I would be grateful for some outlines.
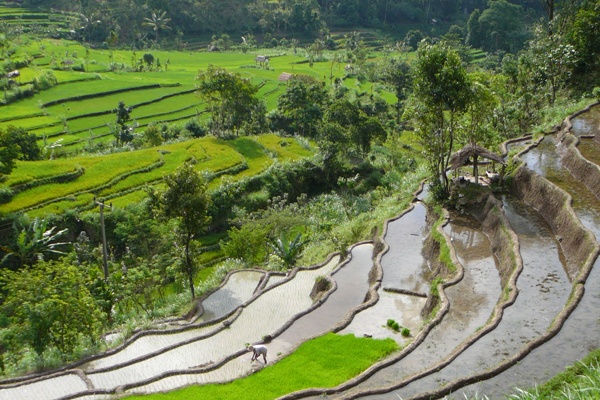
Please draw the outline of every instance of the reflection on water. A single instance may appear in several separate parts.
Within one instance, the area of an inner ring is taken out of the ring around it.
[[[463,280],[445,290],[451,305],[447,314],[418,347],[399,361],[375,374],[352,391],[357,391],[389,385],[413,374],[432,369],[438,362],[449,354],[459,345],[483,326],[491,314],[494,306],[501,293],[500,279],[487,237],[479,230],[479,223],[470,217],[451,214],[450,222],[444,229],[451,238],[459,259],[465,270]],[[398,399],[396,392],[385,394],[379,394],[372,399]]]
[[[560,159],[555,150],[555,144],[556,138],[553,136],[546,136],[539,146],[532,149],[521,157],[527,162],[527,166],[530,167],[532,160],[536,160],[534,171],[565,191],[571,195],[572,199],[572,207],[575,212],[584,226],[592,231],[598,239],[600,236],[600,200],[595,196],[579,181],[573,178],[567,170],[561,166]]]
[[[413,210],[396,220],[389,222],[384,240],[389,246],[389,250],[382,258],[381,263],[384,273],[382,285],[386,287],[409,290],[414,292],[427,293],[429,289],[429,284],[423,277],[423,269],[428,267],[421,253],[424,237],[423,233],[426,229],[426,208],[421,202],[417,202]]]
[[[572,133],[577,136],[588,135],[596,135],[600,134],[600,106],[594,107],[588,112],[582,114],[571,121],[572,125]]]

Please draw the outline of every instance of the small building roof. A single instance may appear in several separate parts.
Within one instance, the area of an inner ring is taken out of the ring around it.
[[[294,75],[290,74],[292,73],[282,72],[278,78],[279,81],[281,81],[285,82],[289,80]]]
[[[259,55],[255,58],[256,63],[257,62],[265,62],[269,59],[268,58],[267,56]]]
[[[504,160],[501,156],[486,149],[476,144],[470,143],[465,146],[460,150],[453,155],[449,161],[449,165],[452,170],[458,169],[460,167],[469,163],[470,162],[470,158],[474,155],[494,161],[499,163],[504,164]]]

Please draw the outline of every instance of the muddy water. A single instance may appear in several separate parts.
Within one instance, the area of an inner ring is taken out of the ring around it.
[[[572,133],[580,138],[580,143],[578,144],[578,148],[582,155],[588,160],[600,166],[600,107],[597,106],[593,108],[588,112],[577,117],[572,120]],[[594,138],[583,138],[580,136],[594,136]]]
[[[582,300],[559,333],[547,343],[536,349],[515,367],[483,383],[480,387],[471,386],[471,393],[479,389],[488,393],[503,394],[510,393],[514,387],[526,388],[549,379],[577,360],[587,355],[590,350],[600,347],[600,321],[597,316],[600,305],[600,261],[597,260],[585,285],[586,290]],[[570,177],[564,169],[555,168],[556,163],[552,161],[547,165],[540,165],[540,172],[554,183],[570,193],[573,198],[573,209],[584,225],[600,239],[600,205],[598,200],[583,186]],[[573,133],[577,135],[589,134],[590,126],[599,126],[600,108],[595,106],[596,114],[585,113],[573,120]],[[545,159],[558,157],[552,152],[553,146],[553,137],[547,137],[548,142],[522,157],[529,159],[539,159],[540,155],[535,153],[545,152]],[[589,115],[593,122],[584,122]]]
[[[459,283],[446,289],[451,306],[449,311],[442,321],[428,336],[420,346],[397,363],[377,373],[366,381],[350,391],[350,393],[359,392],[366,389],[390,385],[410,375],[428,369],[445,357],[458,345],[474,333],[488,319],[501,292],[499,276],[487,237],[476,227],[480,224],[470,218],[452,214],[449,225],[445,228],[452,241],[460,261],[465,266],[465,276]],[[395,392],[384,395],[376,395],[373,399],[390,398],[397,399]]]
[[[520,157],[526,162],[528,167],[547,179],[570,194],[572,198],[572,207],[584,226],[594,232],[597,238],[600,238],[600,201],[579,181],[574,179],[566,169],[562,167],[559,156],[556,152],[556,138],[552,135],[545,137],[538,147],[532,149]]]
[[[56,378],[51,381],[47,380],[32,383],[24,386],[12,388],[4,388],[0,389],[0,400],[14,400],[25,399],[48,400],[60,398],[68,395],[75,391],[82,391],[87,389],[86,384],[80,377],[75,374],[70,374]]]
[[[224,286],[209,296],[202,304],[205,310],[200,321],[208,321],[213,319],[222,317],[251,298],[258,285],[260,278],[265,274],[257,271],[239,271],[232,274]]]
[[[378,290],[379,298],[377,303],[356,315],[351,324],[339,333],[352,333],[358,336],[368,335],[380,339],[391,337],[402,346],[412,339],[404,336],[390,329],[386,326],[387,319],[394,319],[398,324],[416,334],[423,322],[419,312],[425,304],[426,299],[422,297],[388,292],[383,289],[387,287],[400,288],[423,292],[426,283],[421,276],[422,269],[424,264],[421,252],[423,236],[425,229],[426,210],[422,203],[417,202],[413,209],[399,219],[389,222],[384,240],[389,244],[390,249],[381,259],[383,274],[382,284]],[[408,283],[403,282],[404,278]],[[402,251],[397,250],[401,247]]]
[[[264,335],[271,334],[281,327],[294,316],[310,307],[312,303],[309,295],[316,278],[321,275],[329,275],[340,259],[335,257],[327,265],[315,270],[301,271],[289,282],[265,293],[248,305],[230,327],[210,337],[175,348],[146,360],[123,366],[111,371],[95,372],[88,374],[89,378],[97,388],[115,388],[120,385],[145,380],[170,370],[182,370],[204,364],[218,361],[232,353],[244,348],[245,343],[252,343],[260,341]]]
[[[505,372],[483,383],[480,388],[473,387],[472,390],[483,390],[487,393],[507,394],[513,392],[515,387],[524,388],[529,388],[546,381],[562,371],[570,365],[586,356],[589,352],[600,347],[600,320],[597,315],[600,308],[600,265],[597,261],[585,285],[586,290],[582,300],[558,334],[548,342],[536,349],[517,365]]]
[[[575,118],[571,121],[572,125],[572,131],[575,135],[579,136],[584,135],[600,135],[600,105],[595,107],[591,108],[589,112],[584,113]]]
[[[211,326],[175,333],[142,336],[120,351],[111,355],[91,362],[82,368],[88,371],[104,368],[131,360],[148,354],[157,352],[172,345],[201,336],[207,335],[220,329],[220,325],[216,326]],[[225,285],[210,295],[203,303],[205,310],[200,321],[207,321],[224,316],[251,298],[260,280],[264,273],[256,271],[241,271],[232,273]]]
[[[595,165],[600,165],[600,143],[592,139],[581,138],[579,143],[578,148],[582,156],[591,162],[597,164]]]
[[[484,325],[492,310],[502,294],[501,283],[497,271],[496,260],[491,253],[489,240],[478,228],[480,223],[469,216],[451,212],[450,217],[450,222],[444,229],[450,238],[460,262],[464,266],[465,272],[463,279],[465,287],[470,288],[471,292],[449,288],[447,292],[455,318],[454,322],[455,326],[461,326],[462,330],[473,331]]]
[[[520,349],[524,344],[542,334],[566,301],[571,287],[552,234],[546,223],[534,210],[511,198],[504,198],[505,212],[509,221],[519,238],[524,266],[524,270],[518,278],[519,295],[515,303],[505,310],[500,324],[492,331],[481,338],[457,357],[453,362],[440,371],[392,393],[405,399],[427,390],[435,390],[447,382],[479,373],[493,367]],[[487,395],[491,398],[498,398],[484,391],[477,385],[478,393]]]
[[[368,335],[381,339],[390,337],[402,346],[412,339],[390,329],[386,325],[387,319],[394,319],[398,324],[416,334],[422,324],[420,312],[425,303],[425,298],[416,296],[399,294],[384,291],[384,288],[400,288],[425,293],[428,285],[422,277],[422,269],[425,265],[421,252],[423,236],[426,230],[425,225],[426,210],[422,202],[416,202],[412,210],[400,218],[388,223],[386,235],[384,239],[391,248],[381,259],[383,274],[382,284],[378,291],[379,301],[373,306],[359,313],[348,327],[339,333],[352,333],[358,336]],[[420,196],[427,195],[425,190]]]
[[[322,334],[331,329],[336,325],[354,308],[362,303],[369,288],[368,275],[373,265],[372,256],[373,244],[364,244],[353,247],[351,260],[332,276],[339,286],[320,307],[298,319],[280,335],[267,344],[269,355],[269,363],[286,355],[303,342],[311,338]],[[229,362],[218,370],[203,374],[172,376],[132,390],[131,393],[148,393],[162,391],[197,383],[212,383],[235,379],[247,373],[252,368],[258,368],[262,367],[262,361],[258,364],[252,364],[250,360],[250,352]]]
[[[424,269],[427,265],[421,253],[426,225],[425,219],[426,215],[426,208],[421,202],[417,202],[413,210],[396,220],[388,224],[385,240],[390,247],[388,252],[382,257],[381,264],[384,271],[382,286],[391,288],[402,289],[425,294],[429,291],[429,284],[423,276]]]
[[[331,277],[337,282],[337,288],[321,306],[294,322],[291,326],[276,339],[290,346],[297,346],[303,341],[309,338],[323,333],[331,329],[342,320],[345,315],[364,301],[369,289],[368,275],[373,266],[373,244],[363,244],[353,248],[350,261]]]

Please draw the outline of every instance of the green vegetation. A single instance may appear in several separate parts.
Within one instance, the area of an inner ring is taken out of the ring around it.
[[[335,249],[344,253],[350,244],[373,237],[374,229],[406,207],[420,180],[431,177],[432,202],[447,202],[450,184],[445,173],[452,152],[469,143],[492,148],[504,140],[529,132],[546,130],[596,95],[600,74],[597,54],[599,6],[593,2],[531,4],[524,1],[447,1],[432,7],[430,2],[392,0],[384,2],[314,1],[248,2],[234,0],[224,8],[219,1],[183,0],[152,9],[146,0],[121,2],[23,1],[20,8],[0,2],[0,216],[2,271],[0,306],[0,345],[5,376],[62,364],[97,349],[99,332],[117,329],[129,332],[155,318],[188,312],[191,298],[217,286],[228,270],[243,268],[285,269],[320,262]],[[334,385],[363,370],[383,353],[355,357],[356,347],[328,334],[267,370],[230,385],[190,388],[183,392],[234,390],[228,397],[245,397],[269,379],[275,397],[300,387]],[[93,310],[84,332],[58,317],[53,296],[29,298],[24,284],[29,278],[66,298],[78,292],[68,315],[77,320],[82,309]],[[114,204],[105,216],[110,277],[102,278],[97,199]],[[450,250],[435,227],[431,231],[440,248],[440,261],[453,273]],[[67,245],[58,253],[38,234],[64,232]],[[54,313],[39,323],[64,327],[60,333],[34,323],[45,309]],[[40,276],[42,270],[53,276],[55,268],[66,274],[62,282]],[[391,319],[387,325],[407,337],[411,333]],[[430,285],[434,297],[442,276],[433,276]],[[41,304],[41,309],[18,307],[18,301]],[[333,354],[316,358],[312,346]],[[301,377],[302,383],[281,379],[282,374]],[[40,254],[52,260],[39,262]]]
[[[520,400],[555,399],[560,400],[565,399],[593,399],[598,397],[600,385],[600,350],[596,349],[583,359],[568,368],[547,382],[530,390],[520,390],[510,398]]]
[[[214,385],[194,386],[164,394],[126,397],[130,399],[154,399],[161,400],[186,398],[191,399],[229,399],[233,398],[254,399],[273,399],[291,392],[314,387],[332,387],[344,382],[362,372],[372,364],[390,354],[398,348],[396,343],[392,339],[380,340],[357,338],[353,335],[338,335],[330,333],[302,344],[294,353],[250,376],[230,383]]]
[[[94,157],[79,157],[56,160],[44,160],[29,162],[17,161],[14,173],[9,176],[4,185],[13,190],[14,195],[10,201],[6,201],[0,207],[0,211],[5,213],[39,208],[53,213],[78,207],[86,208],[90,205],[85,203],[90,192],[102,198],[117,199],[122,195],[127,195],[136,190],[142,190],[145,185],[158,181],[166,174],[171,173],[182,161],[195,160],[194,168],[198,171],[210,173],[211,179],[230,174],[236,179],[257,174],[266,170],[274,162],[273,155],[280,162],[294,161],[311,155],[312,150],[304,148],[293,139],[282,139],[274,135],[269,135],[255,139],[245,137],[230,141],[208,137],[141,150],[134,152],[118,153]],[[76,171],[83,171],[68,178],[69,186],[57,182],[58,178]],[[58,204],[66,199],[71,203],[62,207]],[[219,181],[211,186],[219,185]]]

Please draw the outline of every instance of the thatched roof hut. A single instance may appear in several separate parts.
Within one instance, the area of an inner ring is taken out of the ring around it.
[[[476,156],[483,158],[488,159],[501,164],[504,164],[504,160],[501,156],[486,149],[476,144],[470,143],[454,154],[451,158],[449,162],[450,168],[453,170],[457,169],[462,166],[471,164],[471,157]]]
[[[473,143],[469,143],[451,157],[449,163],[450,169],[455,170],[465,165],[473,165],[473,173],[475,177],[475,182],[478,182],[478,158],[481,157],[501,164],[505,164],[504,159],[499,155]]]

